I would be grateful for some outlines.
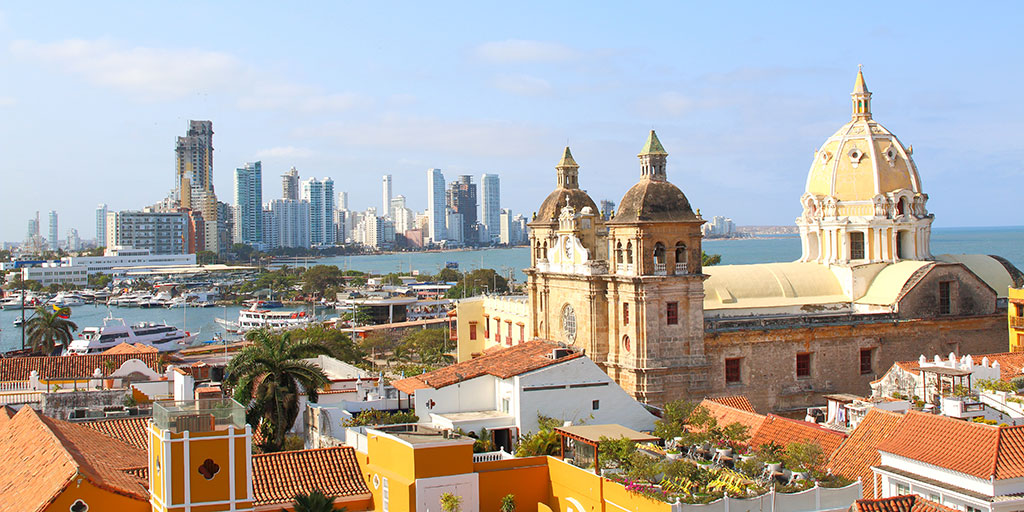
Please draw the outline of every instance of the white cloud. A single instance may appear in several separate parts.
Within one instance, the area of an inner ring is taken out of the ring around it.
[[[281,109],[292,110],[307,113],[348,110],[358,106],[368,106],[372,104],[372,99],[353,93],[324,93],[320,88],[288,83],[261,85],[247,92],[239,98],[238,103],[239,108],[256,110],[263,109]]]
[[[302,147],[288,146],[280,146],[259,150],[256,154],[257,158],[263,159],[266,158],[274,158],[287,159],[294,158],[298,159],[311,157],[315,154],[311,149]]]
[[[107,86],[149,99],[172,99],[195,93],[227,90],[244,80],[247,70],[238,59],[227,53],[194,49],[166,49],[143,47],[124,48],[108,40],[88,40],[73,39],[50,43],[41,43],[24,40],[11,43],[11,51],[18,57],[46,62],[66,72],[78,75],[96,85]]]
[[[5,96],[0,96],[0,108],[9,107],[13,106],[17,103],[15,97]]]
[[[550,83],[546,80],[541,78],[528,75],[518,74],[505,74],[497,77],[492,81],[493,85],[499,89],[512,94],[527,96],[541,96],[550,94],[552,90]]]
[[[551,62],[568,60],[577,56],[577,51],[567,46],[557,43],[539,41],[510,39],[508,40],[483,43],[476,48],[475,53],[481,59],[493,62]]]

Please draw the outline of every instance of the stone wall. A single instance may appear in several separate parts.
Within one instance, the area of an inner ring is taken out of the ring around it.
[[[911,278],[912,288],[899,299],[898,309],[900,318],[930,318],[942,316],[939,301],[939,282],[950,282],[950,315],[962,316],[990,314],[996,310],[997,294],[983,281],[961,264],[938,264],[921,269],[927,272],[916,282]]]
[[[46,416],[67,421],[73,409],[97,409],[107,406],[119,406],[124,404],[124,400],[128,393],[128,389],[116,389],[112,390],[90,390],[49,393],[43,395],[41,406],[42,413]]]

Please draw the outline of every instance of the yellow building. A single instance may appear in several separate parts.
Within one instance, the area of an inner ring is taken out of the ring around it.
[[[1008,311],[1009,347],[1011,352],[1024,351],[1024,288],[1018,288],[1010,287],[1008,299],[1009,302]]]
[[[534,338],[527,330],[529,319],[529,304],[526,296],[480,296],[460,300],[457,305],[457,317],[458,362],[466,361],[493,347],[502,346],[512,346]]]

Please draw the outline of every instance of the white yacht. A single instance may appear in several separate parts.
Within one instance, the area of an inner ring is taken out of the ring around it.
[[[165,323],[158,324],[147,322],[140,323],[128,326],[123,319],[107,317],[102,327],[88,327],[83,330],[79,338],[72,341],[66,353],[79,355],[99,353],[111,348],[123,342],[134,344],[141,344],[154,347],[161,351],[176,351],[185,348],[195,340],[197,334],[192,334]]]
[[[313,316],[304,311],[287,311],[260,309],[252,308],[240,310],[237,322],[232,322],[220,319],[214,319],[217,323],[226,327],[231,333],[244,333],[252,330],[264,328],[274,330],[283,330],[306,327],[312,324]]]
[[[59,292],[55,297],[48,302],[60,307],[65,307],[80,306],[85,304],[85,301],[83,297],[77,293],[73,292]]]

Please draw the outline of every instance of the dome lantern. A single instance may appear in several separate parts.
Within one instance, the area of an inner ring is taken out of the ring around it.
[[[851,94],[852,102],[852,118],[855,120],[862,119],[867,120],[871,120],[871,98],[872,94],[867,88],[863,74],[861,65],[859,65],[854,89]]]
[[[578,172],[579,166],[571,155],[570,148],[566,145],[562,159],[556,166],[557,176],[557,183],[558,187],[570,189],[579,189],[578,178]]]
[[[641,165],[641,174],[643,178],[659,181],[667,181],[666,162],[668,154],[660,142],[653,128],[642,150],[638,155]]]

